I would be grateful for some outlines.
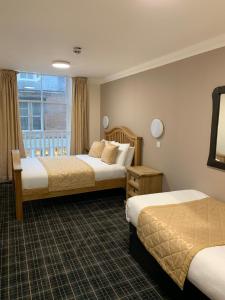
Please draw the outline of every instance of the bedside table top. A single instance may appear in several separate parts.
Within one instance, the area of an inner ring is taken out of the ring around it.
[[[138,176],[153,176],[163,174],[163,173],[159,171],[146,166],[142,166],[142,165],[140,166],[132,166],[127,168],[127,171],[131,173],[133,173]]]

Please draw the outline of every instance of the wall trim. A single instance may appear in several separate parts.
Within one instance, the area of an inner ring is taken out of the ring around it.
[[[220,48],[225,47],[225,34],[224,34],[214,38],[206,40],[191,46],[168,54],[146,62],[142,64],[133,67],[117,73],[104,77],[102,81],[101,80],[101,84],[105,83],[126,77],[132,75],[148,70],[156,68],[162,66],[187,58],[206,52]]]
[[[99,85],[103,82],[104,78],[98,78],[92,77],[88,77],[88,84],[94,84]]]

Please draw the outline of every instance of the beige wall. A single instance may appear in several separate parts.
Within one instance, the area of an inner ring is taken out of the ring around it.
[[[89,144],[91,145],[94,140],[99,140],[100,136],[100,84],[91,79],[89,80],[88,81],[88,90],[89,110]]]
[[[196,189],[225,200],[225,172],[207,167],[210,137],[212,104],[211,93],[216,86],[225,85],[225,48],[216,50],[187,59],[112,82],[101,85],[101,117],[105,114],[109,115],[111,128],[117,125],[123,125],[128,127],[138,135],[144,137],[143,156],[143,163],[158,169],[164,172],[164,190],[191,189]],[[161,148],[156,148],[156,140],[150,135],[149,128],[152,119],[156,117],[162,119],[165,125],[165,133],[161,140]],[[103,131],[101,126],[101,134],[103,137]]]

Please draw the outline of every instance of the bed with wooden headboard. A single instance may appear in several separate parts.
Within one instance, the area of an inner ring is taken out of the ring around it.
[[[111,189],[116,188],[126,188],[126,177],[110,179],[109,180],[95,181],[95,185],[91,187],[79,188],[69,190],[55,191],[50,191],[46,188],[30,189],[23,189],[22,180],[22,173],[23,171],[21,163],[21,158],[19,150],[12,150],[12,165],[13,181],[15,190],[16,198],[16,216],[17,220],[23,220],[23,203],[29,201],[63,196],[89,192],[96,191]],[[142,142],[142,138],[135,135],[132,131],[125,127],[116,127],[111,130],[105,132],[105,139],[111,141],[115,141],[121,143],[130,143],[130,146],[134,147],[134,154],[133,165],[141,165]]]

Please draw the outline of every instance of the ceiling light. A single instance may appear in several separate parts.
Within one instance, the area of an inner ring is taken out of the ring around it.
[[[65,69],[70,68],[70,63],[66,61],[62,61],[58,60],[60,61],[54,61],[53,60],[52,65],[54,68]]]

